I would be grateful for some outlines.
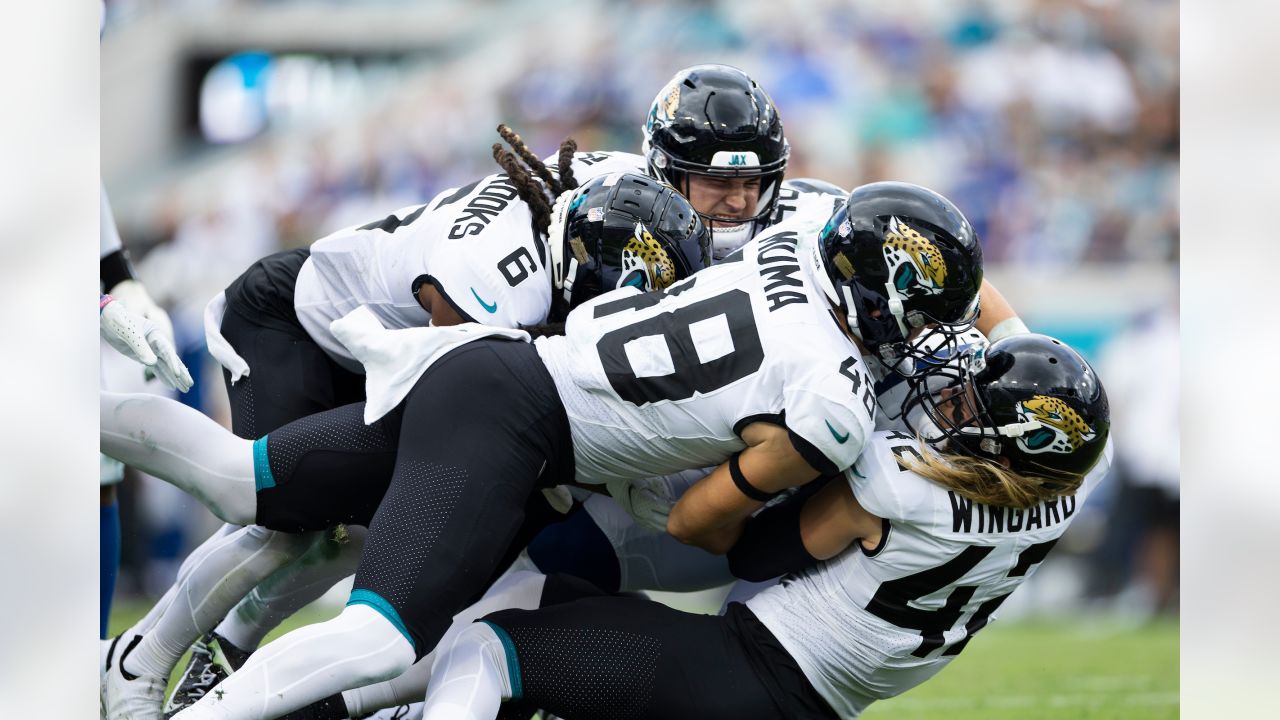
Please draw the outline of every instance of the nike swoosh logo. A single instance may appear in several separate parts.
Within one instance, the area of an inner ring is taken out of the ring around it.
[[[476,299],[487,312],[491,314],[495,313],[498,307],[496,303],[490,304],[485,302],[477,293],[473,287],[471,291]]]
[[[842,437],[836,430],[829,421],[825,421],[829,430],[838,443],[843,444],[850,438],[850,433],[845,433]]]

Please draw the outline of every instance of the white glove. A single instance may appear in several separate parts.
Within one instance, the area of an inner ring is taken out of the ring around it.
[[[560,514],[566,514],[573,508],[573,497],[569,491],[568,487],[564,485],[558,485],[551,488],[546,488],[542,490],[543,494],[550,506]]]
[[[125,307],[132,312],[151,322],[158,332],[168,340],[170,345],[176,346],[172,323],[166,311],[155,302],[141,283],[134,279],[125,279],[106,291],[108,295],[124,303]]]
[[[668,515],[679,497],[679,493],[674,491],[665,476],[633,481],[614,480],[606,483],[607,489],[618,504],[640,524],[651,529],[666,533]]]
[[[171,339],[163,334],[152,321],[132,311],[111,295],[103,295],[100,300],[100,331],[102,336],[111,346],[122,354],[143,364],[169,386],[183,392],[189,389],[193,383],[190,373],[178,357]]]

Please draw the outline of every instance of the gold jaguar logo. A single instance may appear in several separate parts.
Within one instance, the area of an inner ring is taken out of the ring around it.
[[[883,242],[885,258],[888,265],[891,279],[896,289],[908,298],[919,294],[935,294],[941,292],[947,276],[947,267],[942,254],[935,244],[909,225],[891,216],[888,231]]]
[[[660,104],[664,120],[672,120],[675,118],[681,94],[681,86],[679,82],[673,82],[665,96]]]
[[[637,223],[633,237],[629,239],[622,252],[622,270],[617,286],[633,285],[647,291],[668,288],[675,280],[675,266],[668,253],[641,223]]]
[[[1037,420],[1042,426],[1016,439],[1023,451],[1033,454],[1052,452],[1071,454],[1096,437],[1096,432],[1080,417],[1076,411],[1060,399],[1035,394],[1031,399],[1019,402],[1016,407],[1021,421]]]

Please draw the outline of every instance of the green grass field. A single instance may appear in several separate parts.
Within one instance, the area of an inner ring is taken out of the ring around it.
[[[980,633],[948,668],[921,686],[897,698],[874,705],[861,717],[875,719],[945,718],[951,720],[1043,719],[1138,720],[1178,718],[1178,624],[1174,620],[1136,627],[1095,620],[1078,619],[1072,622],[1045,622],[995,623]]]
[[[1173,620],[1135,627],[1099,619],[1076,619],[1071,621],[995,623],[983,631],[947,669],[925,684],[897,698],[874,705],[862,716],[869,720],[886,719],[943,718],[947,720],[1067,720],[1146,720],[1178,717],[1178,624]],[[118,602],[110,627],[113,634],[124,630],[146,611],[146,604]],[[323,620],[326,614],[306,609],[276,631],[267,640],[301,624]]]

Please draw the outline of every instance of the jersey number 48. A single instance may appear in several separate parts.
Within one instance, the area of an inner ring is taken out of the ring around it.
[[[619,397],[638,406],[660,401],[678,401],[718,390],[759,370],[764,360],[764,351],[752,311],[750,295],[741,289],[725,292],[611,331],[598,340],[597,350],[610,384]],[[626,310],[646,308],[692,287],[694,277],[665,291],[640,294],[600,305],[594,310],[597,318]],[[645,358],[648,367],[637,369],[633,364],[631,355]]]

